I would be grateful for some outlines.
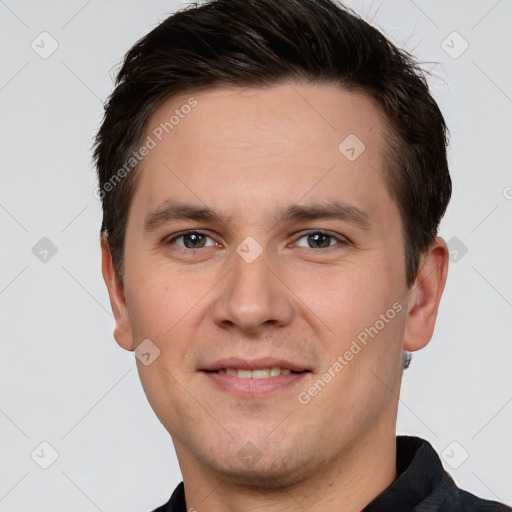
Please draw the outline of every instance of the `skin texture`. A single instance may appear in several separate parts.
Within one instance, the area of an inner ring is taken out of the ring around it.
[[[415,352],[430,341],[447,275],[448,253],[445,242],[439,237],[422,261],[415,286],[407,290],[401,218],[383,182],[383,116],[369,97],[334,86],[292,82],[265,88],[215,88],[192,94],[198,104],[145,156],[129,214],[125,244],[124,291],[116,280],[106,238],[102,239],[103,271],[116,321],[114,336],[120,346],[131,351],[147,338],[159,348],[161,354],[147,367],[137,359],[139,375],[151,406],[173,439],[184,480],[188,508],[213,511],[276,510],[359,511],[395,479],[395,430],[403,348]],[[238,397],[213,385],[201,368],[224,357],[258,358],[267,356],[286,359],[310,370],[300,382],[265,397]],[[372,226],[369,230],[339,219],[297,220],[275,224],[274,208],[316,203],[334,198],[366,212]],[[403,307],[307,404],[299,403],[298,395],[312,386],[351,345],[358,335],[377,321],[396,303]],[[144,219],[167,201],[177,200],[212,209],[223,216],[224,221],[172,220],[144,233]],[[146,137],[192,96],[186,93],[165,101],[149,121]],[[352,162],[337,147],[351,133],[365,144],[365,150]],[[263,250],[251,264],[244,260],[235,249],[250,235]],[[206,235],[198,242],[187,237],[169,240],[187,229]],[[238,454],[249,446],[257,455],[251,464]],[[316,241],[312,236],[319,229],[333,236]]]

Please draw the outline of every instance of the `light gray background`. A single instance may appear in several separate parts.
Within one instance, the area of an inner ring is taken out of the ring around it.
[[[89,150],[103,112],[102,102],[113,89],[110,73],[130,46],[180,5],[171,1],[52,1],[0,0],[0,124],[1,158],[0,216],[1,229],[0,274],[1,351],[0,366],[0,511],[110,511],[143,512],[165,502],[181,478],[170,437],[154,415],[140,386],[133,353],[120,349],[111,335],[114,323],[100,269],[99,231],[101,219],[100,204],[92,194],[96,183]],[[405,374],[398,419],[398,432],[422,436],[433,444],[458,485],[482,497],[512,503],[512,347],[512,199],[512,69],[510,65],[512,8],[511,1],[482,0],[476,1],[353,1],[346,3],[386,32],[396,43],[414,52],[438,77],[430,83],[451,130],[450,164],[455,191],[439,233],[455,251],[432,342],[423,351],[414,353],[412,365]],[[58,42],[58,49],[44,60],[30,45],[45,30]],[[58,252],[44,263],[31,250],[42,237],[49,237]],[[56,461],[46,470],[37,464],[51,461],[51,450],[41,442],[46,441],[59,453]],[[462,461],[466,450],[470,456],[456,469],[451,468]],[[455,58],[465,45],[455,30],[470,46]]]

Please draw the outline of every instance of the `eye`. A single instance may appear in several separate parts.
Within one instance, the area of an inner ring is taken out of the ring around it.
[[[331,234],[316,230],[302,233],[294,244],[302,247],[312,249],[327,249],[336,245],[348,245],[350,242],[344,237]],[[171,244],[184,249],[198,249],[208,247],[221,246],[208,235],[199,231],[187,231],[173,236],[166,241],[167,244]],[[306,239],[305,245],[296,242]],[[180,239],[182,243],[177,243]],[[209,244],[208,239],[211,241]]]
[[[167,241],[168,244],[174,244],[178,246],[187,249],[192,249],[201,248],[205,247],[219,245],[215,242],[207,235],[198,231],[189,231],[174,236]],[[206,245],[206,240],[208,239],[212,240],[213,243]],[[177,244],[176,241],[182,239],[184,244]]]
[[[322,249],[331,247],[333,245],[347,245],[349,244],[348,240],[343,237],[335,236],[325,232],[321,231],[311,231],[303,234],[296,240],[307,239],[306,244],[308,245],[304,245],[296,244],[302,247],[305,247],[315,249]],[[335,241],[335,239],[338,243],[332,244],[329,242]]]

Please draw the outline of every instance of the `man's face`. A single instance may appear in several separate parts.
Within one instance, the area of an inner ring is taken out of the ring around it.
[[[401,218],[383,182],[384,118],[369,98],[334,86],[293,83],[264,89],[212,89],[192,95],[198,105],[183,109],[191,95],[179,95],[162,104],[150,120],[146,134],[156,142],[142,163],[140,179],[130,207],[125,242],[125,296],[129,322],[125,329],[135,347],[148,338],[161,352],[148,366],[137,360],[142,385],[156,414],[172,436],[183,471],[194,469],[270,485],[297,481],[324,464],[350,458],[366,439],[394,430],[400,378],[407,295]],[[276,212],[326,206],[335,202],[354,208],[346,215],[332,218],[291,215],[278,219]],[[157,213],[180,202],[197,209],[209,208],[218,218],[183,218]],[[249,374],[247,370],[274,367],[286,370]],[[157,129],[174,115],[171,129]]]

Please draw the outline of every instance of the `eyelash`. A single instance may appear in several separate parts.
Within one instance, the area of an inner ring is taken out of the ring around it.
[[[309,249],[317,251],[320,250],[327,251],[325,250],[331,249],[337,245],[347,246],[351,243],[346,237],[338,236],[332,234],[321,230],[309,230],[304,232],[299,233],[295,241],[297,241],[309,235],[319,234],[327,236],[338,241],[338,244],[330,245],[326,248],[322,248],[300,247],[303,249]],[[196,234],[210,238],[212,238],[207,234],[201,231],[195,230],[189,230],[175,235],[171,238],[167,238],[166,243],[170,245],[177,240],[191,234]],[[193,251],[199,249],[205,249],[213,246],[193,248],[189,248],[180,246],[176,246],[186,252]]]

